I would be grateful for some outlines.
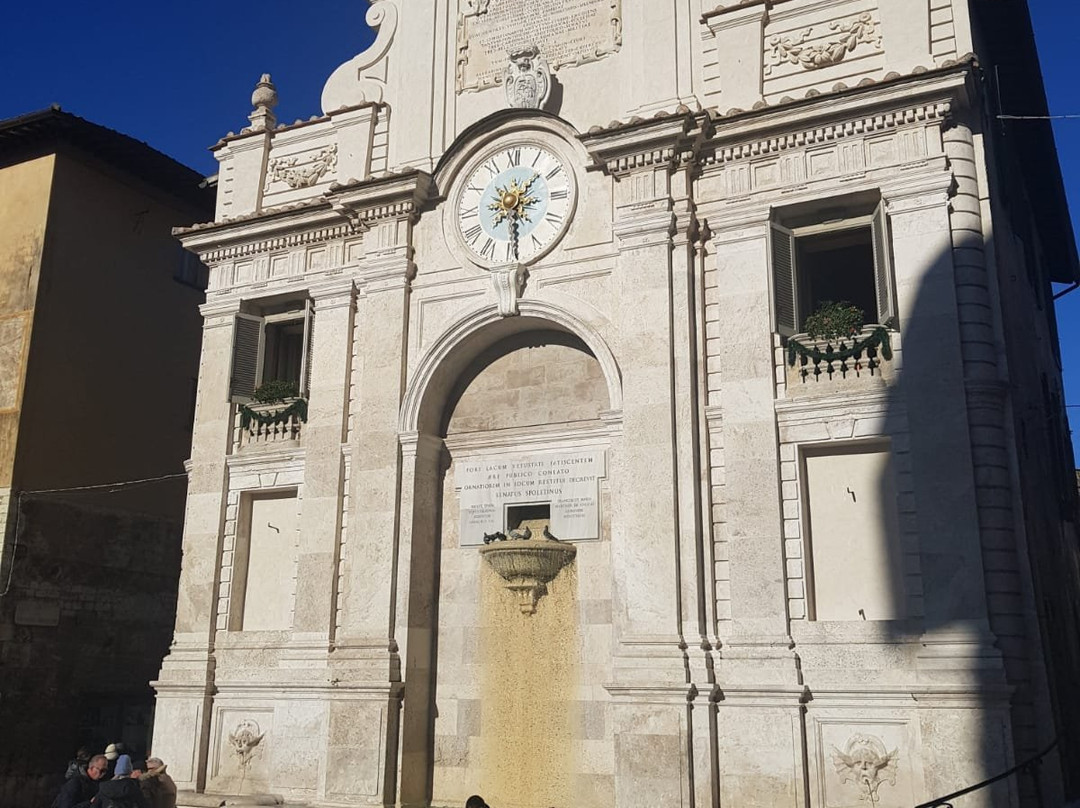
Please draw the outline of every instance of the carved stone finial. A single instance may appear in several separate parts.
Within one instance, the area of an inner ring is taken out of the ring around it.
[[[276,124],[276,117],[272,111],[278,104],[278,94],[269,74],[263,74],[252,95],[251,100],[254,109],[249,117],[252,131],[264,131],[273,128]]]
[[[504,86],[507,102],[511,108],[542,109],[551,94],[551,72],[549,64],[540,54],[538,48],[530,45],[522,50],[508,54],[510,60],[504,73]]]

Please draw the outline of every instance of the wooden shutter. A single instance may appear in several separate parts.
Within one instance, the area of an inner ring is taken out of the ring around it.
[[[310,395],[310,383],[311,377],[313,337],[314,329],[314,314],[312,301],[308,298],[305,302],[303,353],[302,357],[300,379],[301,389],[300,396],[307,399]]]
[[[883,201],[875,210],[872,221],[872,229],[874,260],[874,272],[877,306],[877,320],[879,324],[893,326],[896,320],[895,296],[893,289],[893,276],[891,262],[891,247],[888,235],[889,231]]]
[[[796,333],[798,322],[797,316],[795,238],[791,231],[775,223],[771,227],[771,262],[773,281],[773,302],[775,331],[784,336],[790,336]]]
[[[230,399],[234,401],[239,400],[250,400],[259,382],[263,337],[263,318],[240,313],[235,316],[232,363],[230,377]]]

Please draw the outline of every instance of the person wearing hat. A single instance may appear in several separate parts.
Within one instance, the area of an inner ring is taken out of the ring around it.
[[[147,759],[145,771],[139,776],[139,783],[149,808],[177,808],[177,787],[170,775],[166,771],[166,766],[160,758],[152,757]]]
[[[104,755],[108,762],[108,770],[106,779],[112,779],[115,775],[115,769],[116,763],[119,757],[126,752],[125,744],[118,742],[116,743],[111,743],[106,747]]]
[[[133,777],[133,768],[130,756],[122,753],[117,756],[113,779],[102,783],[99,788],[95,799],[93,808],[150,808],[143,796],[137,777]]]

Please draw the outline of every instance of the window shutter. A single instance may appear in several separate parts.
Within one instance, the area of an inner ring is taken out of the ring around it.
[[[245,314],[237,314],[235,318],[232,363],[230,378],[230,400],[250,400],[259,382],[259,373],[262,349],[263,323],[262,318]]]
[[[771,225],[771,264],[772,268],[775,330],[783,336],[791,336],[797,331],[797,312],[795,266],[795,239],[791,231],[775,223]]]
[[[304,334],[303,352],[301,366],[301,397],[310,398],[311,365],[314,327],[314,314],[312,301],[309,299],[305,301]]]
[[[893,276],[890,257],[891,252],[888,234],[888,226],[883,201],[874,212],[872,223],[872,230],[874,257],[875,281],[877,304],[877,320],[879,324],[891,326],[895,325],[896,317],[895,297],[893,289]]]

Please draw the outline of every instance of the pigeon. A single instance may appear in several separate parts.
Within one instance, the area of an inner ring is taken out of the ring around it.
[[[551,533],[549,529],[549,525],[545,525],[542,536],[547,540],[559,542],[557,541],[561,541]]]
[[[531,530],[527,524],[523,531],[511,531],[510,536],[511,539],[520,540],[529,540],[532,536]]]

